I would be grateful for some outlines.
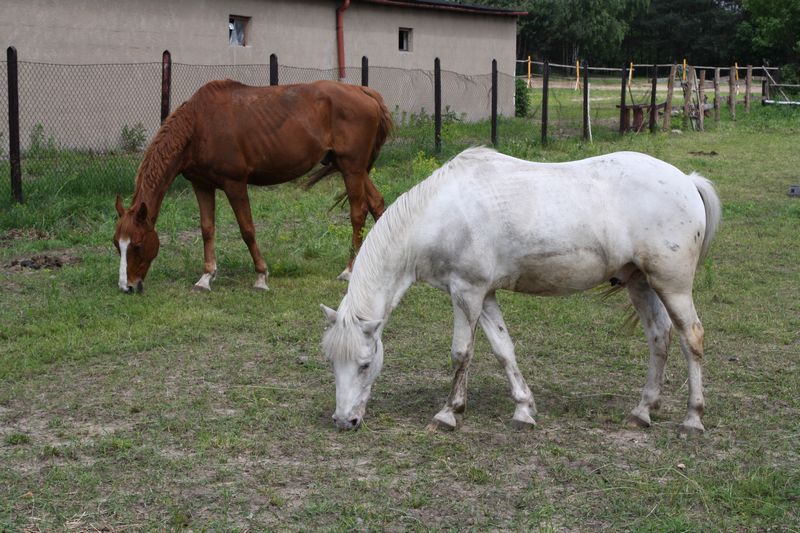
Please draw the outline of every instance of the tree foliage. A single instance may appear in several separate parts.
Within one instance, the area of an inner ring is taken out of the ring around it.
[[[727,65],[734,62],[759,64],[766,60],[773,64],[800,63],[800,0],[465,0],[460,3],[477,4],[527,11],[527,15],[519,18],[517,55],[520,59],[530,55],[535,58],[571,63],[578,59],[585,59],[594,64],[618,64],[631,60],[641,63],[658,63],[677,62],[686,57],[693,64]]]

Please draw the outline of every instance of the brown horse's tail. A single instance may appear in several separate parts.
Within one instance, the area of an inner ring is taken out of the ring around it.
[[[368,87],[364,86],[360,88],[365,94],[375,100],[379,107],[380,113],[379,122],[375,142],[368,169],[371,169],[379,154],[380,150],[391,132],[393,128],[393,120],[391,114],[386,105],[380,93]]]

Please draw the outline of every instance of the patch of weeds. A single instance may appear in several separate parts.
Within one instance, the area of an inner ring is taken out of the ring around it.
[[[124,152],[129,153],[133,153],[141,151],[146,141],[146,130],[144,126],[140,121],[136,124],[129,128],[127,124],[123,126],[121,134],[121,145]]]
[[[118,456],[126,453],[133,448],[133,442],[129,439],[116,436],[111,436],[105,437],[95,444],[95,450],[98,455],[105,456]]]
[[[3,438],[6,445],[12,446],[16,446],[21,445],[30,444],[32,440],[30,436],[24,433],[12,433]]]
[[[78,455],[74,447],[70,446],[45,445],[38,456],[42,460],[61,458],[73,460],[77,459]]]
[[[470,467],[467,472],[467,477],[472,483],[479,484],[487,484],[490,480],[490,475],[484,470],[480,468],[474,467]]]

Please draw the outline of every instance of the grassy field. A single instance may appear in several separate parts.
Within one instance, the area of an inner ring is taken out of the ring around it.
[[[269,261],[271,292],[252,292],[253,268],[227,203],[220,197],[218,243],[219,278],[210,294],[189,291],[202,269],[202,246],[194,197],[184,179],[177,180],[164,204],[158,226],[163,243],[141,296],[125,296],[116,288],[118,259],[111,243],[116,217],[112,201],[118,192],[130,200],[135,162],[122,160],[114,173],[90,172],[92,161],[66,157],[56,171],[41,170],[25,179],[26,205],[11,206],[7,182],[0,185],[0,530],[360,530],[474,530],[800,531],[800,200],[786,196],[789,185],[800,184],[800,114],[757,107],[752,114],[711,128],[711,132],[599,138],[593,145],[564,139],[543,147],[538,143],[538,124],[515,119],[501,123],[501,151],[529,159],[561,161],[621,150],[643,151],[714,180],[724,204],[724,221],[709,257],[696,279],[696,303],[706,331],[706,434],[682,439],[675,431],[686,409],[685,363],[674,341],[661,408],[649,430],[629,429],[622,420],[638,400],[649,356],[640,326],[631,334],[623,326],[625,299],[603,301],[591,294],[551,299],[498,294],[522,368],[540,408],[535,430],[520,433],[509,426],[513,409],[504,375],[479,334],[463,428],[453,433],[428,432],[425,425],[444,403],[451,383],[449,353],[452,316],[448,296],[424,285],[413,286],[385,329],[386,364],[373,393],[364,427],[356,433],[336,432],[330,418],[334,405],[334,379],[318,348],[324,325],[318,303],[336,307],[347,286],[334,280],[346,262],[350,228],[345,209],[327,210],[342,187],[337,177],[306,193],[295,184],[251,190],[259,241]],[[389,203],[462,148],[488,139],[490,126],[449,123],[444,128],[444,154],[434,158],[429,127],[400,129],[383,151],[373,177]]]

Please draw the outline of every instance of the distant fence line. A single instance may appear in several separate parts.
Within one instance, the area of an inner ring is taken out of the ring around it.
[[[590,67],[585,60],[574,65],[529,60],[517,60],[518,66],[522,66],[522,75],[518,76],[535,95],[541,89],[533,114],[541,116],[541,141],[546,144],[551,128],[557,128],[556,135],[561,137],[582,135],[585,139],[592,140],[592,130],[615,130],[620,134],[631,132],[669,130],[673,127],[672,115],[681,115],[681,127],[704,131],[706,117],[712,114],[715,121],[721,120],[721,107],[727,106],[731,118],[735,119],[737,105],[743,104],[745,112],[750,111],[754,96],[758,92],[764,105],[776,103],[794,105],[798,103],[790,101],[783,89],[791,90],[791,85],[780,84],[780,70],[776,67],[762,66],[758,67],[733,65],[726,67],[693,66],[686,63],[642,65],[631,62],[619,67]],[[567,89],[573,89],[576,96],[569,96]],[[555,99],[555,109],[550,102]],[[772,98],[779,94],[780,100]]]
[[[435,123],[434,138],[437,151],[441,143],[441,114],[460,120],[470,121],[491,118],[493,125],[491,142],[496,143],[497,115],[514,115],[514,76],[497,72],[496,61],[487,66],[488,74],[466,75],[442,69],[438,57],[431,71],[370,66],[367,57],[362,58],[361,66],[344,68],[344,78],[339,78],[339,68],[317,69],[281,65],[273,53],[268,64],[236,65],[191,65],[173,62],[169,52],[165,50],[160,62],[127,64],[62,65],[18,61],[15,48],[9,46],[5,66],[9,83],[0,87],[0,106],[8,112],[8,120],[0,122],[0,160],[5,158],[6,139],[11,170],[12,192],[17,201],[22,201],[21,181],[24,156],[35,153],[40,158],[50,154],[54,165],[58,164],[54,154],[59,150],[75,150],[92,154],[137,153],[152,139],[165,117],[209,81],[228,78],[252,85],[267,85],[304,83],[327,79],[353,84],[367,84],[379,91],[398,123],[429,120]]]

